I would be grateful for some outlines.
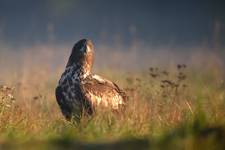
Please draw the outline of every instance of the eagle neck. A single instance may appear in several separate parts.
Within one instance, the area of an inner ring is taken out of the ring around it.
[[[77,65],[73,65],[72,78],[76,80],[80,81],[84,79],[91,74],[91,72],[90,68],[85,66],[86,65],[79,64],[75,64]]]

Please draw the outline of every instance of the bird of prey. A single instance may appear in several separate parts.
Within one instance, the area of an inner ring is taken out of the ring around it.
[[[109,108],[113,110],[118,110],[124,108],[127,97],[125,93],[114,83],[98,75],[92,73],[92,69],[94,58],[94,47],[92,41],[87,39],[82,39],[75,44],[73,48],[64,72],[62,74],[55,91],[56,97],[57,102],[63,114],[67,120],[71,120],[80,121],[82,114],[92,115],[96,107],[102,107]]]

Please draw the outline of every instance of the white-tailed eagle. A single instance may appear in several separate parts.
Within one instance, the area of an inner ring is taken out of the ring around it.
[[[92,41],[86,39],[82,39],[75,44],[73,48],[64,72],[62,75],[56,88],[56,98],[59,105],[63,114],[67,120],[76,119],[74,120],[79,121],[82,115],[82,114],[86,114],[91,115],[97,107],[104,107],[109,108],[115,110],[122,108],[125,104],[127,97],[123,91],[114,83],[110,81],[92,73],[92,69],[94,58],[94,47]]]

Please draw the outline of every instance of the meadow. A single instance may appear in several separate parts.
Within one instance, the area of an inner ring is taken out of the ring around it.
[[[37,52],[25,52],[16,56],[14,52],[7,52],[7,55],[2,52],[0,58],[1,67],[0,90],[0,149],[47,149],[51,148],[58,149],[160,149],[223,149],[225,148],[225,78],[223,66],[218,56],[211,54],[200,58],[196,57],[188,63],[182,63],[170,62],[165,65],[157,65],[157,62],[148,62],[143,68],[135,70],[127,70],[106,65],[99,69],[95,69],[95,72],[113,81],[125,90],[129,98],[126,108],[123,113],[114,113],[107,110],[97,110],[94,116],[89,118],[83,118],[80,124],[74,124],[65,120],[60,111],[55,99],[55,88],[65,65],[67,52],[64,51],[57,55],[52,52],[42,48],[43,53]],[[117,63],[124,59],[122,55],[114,54]],[[59,57],[62,56],[62,60],[58,62]],[[112,65],[117,66],[113,61]],[[130,57],[135,55],[130,53]],[[48,62],[49,58],[53,62]],[[126,62],[125,66],[130,62]]]

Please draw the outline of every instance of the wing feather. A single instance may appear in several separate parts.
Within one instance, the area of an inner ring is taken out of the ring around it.
[[[67,87],[62,88],[61,86],[57,86],[55,93],[57,102],[59,105],[63,114],[67,119],[67,120],[71,120],[72,117],[78,121],[79,121],[81,116],[83,112],[83,106],[86,111],[84,112],[90,115],[93,113],[92,107],[89,101],[88,101],[84,98],[83,94],[80,89],[79,86],[77,86],[72,90],[71,88]],[[68,88],[70,89],[68,92]]]
[[[99,105],[107,107],[110,106],[114,109],[118,109],[119,107],[120,106],[125,104],[126,97],[124,92],[114,83],[97,75],[93,75],[85,79],[83,83],[82,84],[82,88],[85,94],[87,100],[91,102],[93,106],[94,105]]]
[[[69,106],[68,104],[67,106],[65,95],[63,93],[63,88],[62,90],[61,86],[57,86],[55,92],[57,102],[60,107],[61,110],[63,115],[67,118],[65,119],[70,119],[71,117],[71,113],[72,111],[70,107]]]

